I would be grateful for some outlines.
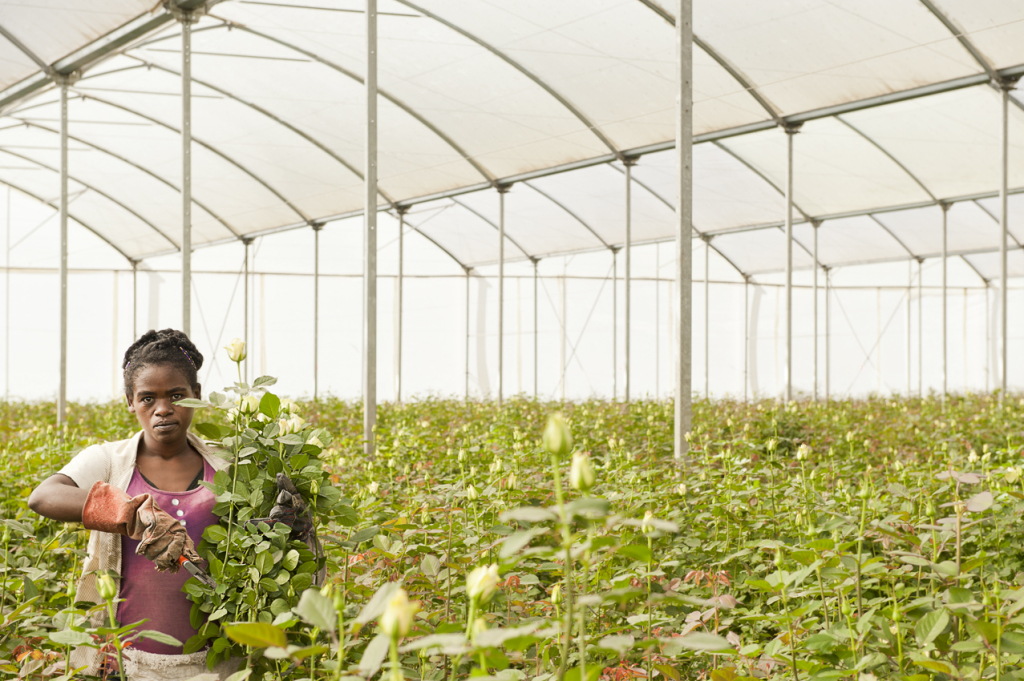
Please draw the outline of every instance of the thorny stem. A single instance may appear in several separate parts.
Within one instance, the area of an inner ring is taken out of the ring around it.
[[[125,666],[123,661],[122,644],[119,635],[115,633],[113,636],[115,648],[117,652],[118,668],[119,672],[122,676],[126,676]],[[110,625],[112,629],[117,629],[117,622],[115,612],[114,599],[107,600],[107,607]]]
[[[573,618],[573,589],[571,547],[571,533],[565,510],[564,498],[561,482],[561,473],[558,456],[552,454],[551,459],[561,529],[563,546],[565,553],[565,567],[564,571],[565,591],[565,627],[564,638],[562,642],[562,652],[558,674],[559,681],[564,678],[567,665]]]
[[[229,512],[227,534],[225,546],[224,562],[221,568],[221,574],[220,576],[223,580],[224,572],[227,568],[229,560],[232,534],[234,525],[233,520],[234,506],[235,506],[233,498],[236,492],[238,465],[239,444],[238,435],[241,429],[239,421],[241,414],[240,408],[234,419],[235,431],[235,435],[232,446],[233,454],[233,462],[232,466],[233,470],[231,493],[232,497],[229,501]],[[239,383],[242,383],[241,365],[240,362],[236,362],[236,366],[239,378]],[[241,407],[241,400],[238,405]]]

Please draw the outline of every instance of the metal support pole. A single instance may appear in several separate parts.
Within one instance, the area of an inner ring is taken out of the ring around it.
[[[5,231],[6,241],[5,274],[5,370],[5,402],[10,400],[9,386],[10,366],[10,255],[11,247],[10,243],[11,229],[11,186],[7,185],[6,214],[6,227]]]
[[[138,261],[132,259],[132,339],[133,341],[138,337],[137,328],[137,271]]]
[[[785,296],[786,320],[785,337],[786,341],[785,360],[785,399],[787,403],[793,399],[792,383],[793,357],[793,306],[792,285],[793,263],[793,137],[799,130],[799,126],[786,126],[784,130],[787,142],[787,164],[785,193],[786,207],[785,225],[786,245]]]
[[[561,378],[560,383],[560,398],[563,403],[566,398],[566,384],[568,365],[568,356],[567,309],[567,260],[563,258],[563,274],[560,281],[560,313],[561,318],[560,371]]]
[[[321,223],[311,223],[314,234],[314,289],[313,304],[314,308],[313,313],[313,371],[314,385],[313,398],[315,402],[318,398],[319,352],[319,252],[319,236],[323,226]]]
[[[617,285],[618,281],[617,274],[617,251],[614,247],[609,250],[611,250],[613,263],[612,312],[612,330],[613,382],[612,401],[616,400],[618,396],[618,374],[617,369],[618,347],[618,294]]]
[[[825,316],[825,328],[824,332],[825,346],[825,391],[824,389],[826,403],[830,400],[830,342],[831,338],[830,329],[830,295],[831,291],[829,271],[829,267],[823,267],[825,278],[825,308],[824,312]]]
[[[191,150],[192,143],[191,130],[191,27],[199,18],[193,11],[182,10],[178,17],[182,27],[182,65],[181,78],[182,100],[182,123],[181,130],[182,152],[182,243],[181,247],[182,259],[182,331],[190,336],[191,298]]]
[[[919,398],[923,397],[923,259],[919,257],[918,262],[918,369],[918,394]]]
[[[60,286],[59,353],[59,386],[57,404],[57,423],[59,429],[65,425],[67,404],[67,346],[68,324],[68,153],[68,78],[60,78],[60,237],[59,278]]]
[[[469,401],[470,367],[470,297],[471,293],[470,286],[470,268],[465,268],[465,274],[466,278],[465,297],[465,354],[464,389],[465,401]]]
[[[1000,243],[1000,304],[1001,366],[1000,381],[1001,399],[1005,396],[1008,386],[1008,368],[1007,364],[1008,354],[1008,278],[1007,255],[1008,227],[1008,206],[1007,202],[1008,186],[1008,120],[1009,92],[1016,83],[1016,79],[1001,81],[1001,133],[1000,144],[1001,148],[1000,169],[1000,226],[1001,230]]]
[[[748,401],[749,369],[749,277],[744,275],[744,342],[743,347],[744,369],[744,401]]]
[[[538,398],[538,365],[539,361],[538,350],[538,316],[538,269],[539,259],[533,259],[534,268],[533,285],[533,385],[534,399]]]
[[[679,332],[676,340],[677,366],[675,379],[674,432],[674,457],[682,458],[689,450],[688,436],[692,425],[691,401],[692,313],[692,110],[693,103],[692,74],[693,59],[692,0],[679,0],[676,15],[676,52],[679,60],[676,120],[676,142],[675,147],[677,176],[675,246],[677,262],[676,279],[676,298],[673,302],[679,321]]]
[[[942,391],[941,395],[942,403],[945,404],[946,397],[948,390],[947,361],[947,338],[948,334],[947,321],[947,220],[949,204],[939,203],[942,210],[942,245],[941,294],[941,322],[942,326],[941,341],[941,347]]]
[[[396,208],[399,219],[398,252],[397,304],[395,352],[396,356],[396,403],[400,405],[402,401],[402,388],[403,358],[402,354],[404,330],[403,326],[404,316],[404,232],[405,226],[404,217],[408,208],[400,206]]]
[[[365,224],[364,247],[364,330],[363,391],[364,410],[363,429],[364,452],[372,455],[375,451],[376,401],[377,319],[377,107],[377,0],[366,0],[365,10],[366,28],[366,63],[365,86],[366,126],[364,176],[365,181],[364,210]]]
[[[656,259],[655,278],[654,282],[655,288],[655,332],[654,336],[655,340],[655,399],[660,399],[660,361],[661,355],[660,350],[661,346],[660,341],[660,314],[661,310],[660,305],[660,251],[661,243],[655,243]]]
[[[709,269],[710,237],[704,238],[705,246],[704,279],[704,367],[705,399],[710,400],[709,379],[709,322],[710,318],[709,311]]]
[[[624,249],[625,271],[624,310],[625,318],[624,357],[624,402],[630,402],[631,370],[631,265],[631,251],[632,245],[631,222],[631,168],[636,162],[635,158],[626,157],[622,159],[625,170],[625,208],[626,212],[625,221],[625,244]]]
[[[247,355],[251,354],[251,349],[249,345],[249,336],[250,322],[249,318],[250,300],[250,248],[253,238],[243,238],[244,254],[244,309],[243,340],[246,345],[246,349]],[[249,379],[249,363],[248,358],[244,362],[244,377],[247,382]]]
[[[909,398],[911,394],[912,378],[911,366],[912,362],[912,319],[911,304],[913,273],[912,261],[908,261],[908,284],[906,294],[907,300],[906,307],[906,396]]]
[[[818,333],[819,329],[818,320],[818,265],[819,261],[818,250],[818,234],[821,221],[812,221],[813,235],[813,331],[812,335],[813,343],[813,388],[812,395],[814,403],[818,401],[818,387],[819,383],[818,374]]]
[[[499,197],[499,256],[498,287],[498,378],[497,401],[499,407],[503,405],[504,391],[504,280],[504,256],[505,234],[505,195],[510,187],[506,185],[498,185],[497,189]]]

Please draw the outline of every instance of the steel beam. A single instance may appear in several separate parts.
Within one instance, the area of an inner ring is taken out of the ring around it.
[[[364,218],[365,227],[364,240],[364,255],[363,328],[364,332],[363,353],[363,441],[364,453],[370,455],[375,453],[375,436],[377,401],[376,367],[377,357],[377,150],[377,0],[365,0],[366,60],[365,93],[365,107]]]
[[[63,428],[66,424],[67,412],[67,347],[68,325],[68,84],[67,77],[61,77],[59,82],[60,90],[60,220],[59,263],[60,306],[59,331],[59,383],[57,401],[57,424],[63,442]]]
[[[818,242],[820,222],[812,222],[813,234],[813,258],[814,262],[813,273],[813,329],[812,338],[814,346],[813,351],[813,389],[812,393],[813,401],[817,402],[818,398],[818,387],[819,383],[818,372],[818,334],[819,330],[818,321],[818,273],[819,265]]]
[[[181,244],[182,266],[181,270],[182,284],[182,331],[189,336],[191,332],[191,256],[192,252],[191,239],[191,149],[192,145],[191,128],[191,26],[199,20],[194,11],[181,11],[178,17],[181,27],[182,47],[181,51],[182,63],[181,73],[182,109],[181,141],[182,145],[182,237]]]
[[[710,336],[709,331],[710,312],[709,311],[709,269],[710,237],[704,240],[705,247],[704,270],[704,358],[704,387],[705,399],[710,400],[709,361],[710,350],[709,345]]]
[[[786,247],[785,304],[786,310],[785,349],[785,399],[787,403],[793,399],[792,381],[793,357],[793,308],[792,285],[793,263],[793,209],[794,205],[793,186],[793,138],[799,130],[799,126],[788,126],[784,128],[787,144],[787,167],[785,192],[786,208],[785,223]]]
[[[319,394],[318,388],[319,370],[319,307],[320,255],[319,240],[323,225],[319,223],[312,223],[311,227],[314,233],[314,287],[313,304],[314,308],[313,315],[313,369],[314,385],[313,396],[315,402],[318,398]]]
[[[1017,80],[1001,80],[1000,85],[1001,98],[1000,173],[999,199],[1000,203],[1000,308],[1001,361],[1000,382],[1000,397],[1004,398],[1008,388],[1008,268],[1007,244],[1009,232],[1008,227],[1008,182],[1009,126],[1008,122],[1009,92]]]
[[[622,160],[625,167],[625,236],[624,251],[625,273],[624,310],[625,319],[624,324],[624,401],[629,403],[631,395],[631,252],[632,248],[631,211],[632,166],[637,162],[635,158],[626,158]],[[689,244],[689,233],[687,233],[688,248]]]
[[[505,258],[504,254],[505,238],[505,196],[509,189],[508,185],[497,186],[499,201],[499,251],[498,274],[498,376],[497,402],[499,407],[504,403],[504,318],[505,314],[504,301],[504,266]]]
[[[250,274],[250,246],[253,241],[252,237],[243,239],[244,255],[244,263],[243,267],[244,281],[244,311],[243,340],[246,344],[247,354],[252,351],[249,344],[249,334],[250,324],[249,315],[250,303],[249,296]],[[247,382],[249,379],[249,363],[247,358],[244,363],[244,377]]]
[[[673,304],[679,320],[679,331],[676,341],[675,403],[674,408],[674,455],[678,460],[689,452],[688,436],[692,425],[691,395],[692,321],[692,168],[693,61],[692,52],[692,0],[678,0],[676,16],[676,55],[678,59],[678,73],[676,109],[676,153],[677,183],[675,236],[675,254],[677,259],[675,300]]]
[[[396,386],[396,403],[402,405],[403,341],[404,330],[403,326],[404,316],[404,236],[406,208],[398,207],[396,211],[399,218],[398,251],[398,274],[396,284],[397,307],[396,322],[395,356]]]
[[[944,405],[948,389],[947,362],[947,338],[948,334],[947,315],[947,267],[948,255],[947,250],[948,246],[947,229],[949,204],[939,204],[942,209],[942,250],[941,261],[942,265],[941,274],[941,322],[942,326],[941,341],[941,351],[942,391],[941,398]]]

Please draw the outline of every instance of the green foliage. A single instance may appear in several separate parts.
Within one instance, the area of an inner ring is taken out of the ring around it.
[[[394,652],[406,678],[451,679],[482,672],[505,679],[597,678],[705,678],[722,681],[769,677],[823,680],[1019,678],[1024,666],[1024,471],[1020,470],[1024,403],[992,397],[892,400],[800,404],[696,402],[690,452],[680,461],[672,457],[672,404],[658,402],[547,404],[524,400],[496,404],[437,400],[381,406],[376,457],[362,455],[360,405],[331,400],[297,406],[308,426],[282,435],[280,421],[293,411],[288,401],[266,398],[264,381],[255,417],[234,419],[223,396],[208,396],[215,408],[197,412],[198,432],[221,443],[239,463],[212,483],[220,510],[233,518],[228,555],[228,526],[209,528],[202,545],[221,593],[187,584],[212,655],[245,654],[255,678],[320,679],[390,673],[389,641],[374,624],[397,585],[421,604],[413,630]],[[113,630],[89,628],[84,619],[90,604],[75,604],[73,581],[80,572],[87,532],[34,516],[24,504],[31,489],[88,442],[126,437],[137,429],[122,405],[72,405],[64,444],[46,427],[53,405],[9,404],[0,427],[0,464],[8,490],[0,502],[0,523],[9,530],[0,573],[0,679],[43,674],[79,643],[104,645]],[[325,589],[307,589],[318,566],[306,546],[290,543],[278,527],[244,525],[244,519],[266,516],[273,501],[272,476],[284,470],[316,504],[330,583]],[[576,451],[588,451],[597,481],[587,498],[569,490],[569,458],[556,461],[565,497],[559,502],[542,433],[548,414],[562,412]],[[465,577],[475,566],[499,564],[500,587],[471,619]],[[118,635],[127,640],[143,627],[128,625]]]

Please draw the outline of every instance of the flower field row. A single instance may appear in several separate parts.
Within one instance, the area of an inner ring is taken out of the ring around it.
[[[212,572],[248,582],[234,591],[189,590],[202,617],[211,656],[243,655],[248,667],[238,678],[324,679],[357,678],[457,679],[470,676],[509,679],[799,679],[1024,679],[1024,470],[1024,403],[974,396],[947,400],[924,399],[792,404],[697,402],[689,455],[673,458],[671,402],[545,404],[525,399],[496,404],[430,399],[381,409],[376,457],[362,455],[360,405],[331,400],[272,407],[275,418],[243,422],[221,410],[196,411],[201,433],[247,452],[262,440],[303,492],[314,498],[326,560],[326,585],[315,588],[316,556],[268,527],[209,537],[199,549],[211,556],[233,541],[254,557],[251,565],[211,565]],[[88,532],[35,516],[25,504],[33,487],[89,442],[127,437],[136,426],[122,405],[72,405],[63,443],[48,426],[53,405],[7,404],[0,434],[2,561],[0,576],[0,678],[70,678],[63,664],[71,645],[108,645],[146,627],[89,629],[73,596]],[[215,489],[236,518],[267,502],[261,486],[243,475]],[[543,433],[550,413],[561,411],[573,442],[562,429]]]

